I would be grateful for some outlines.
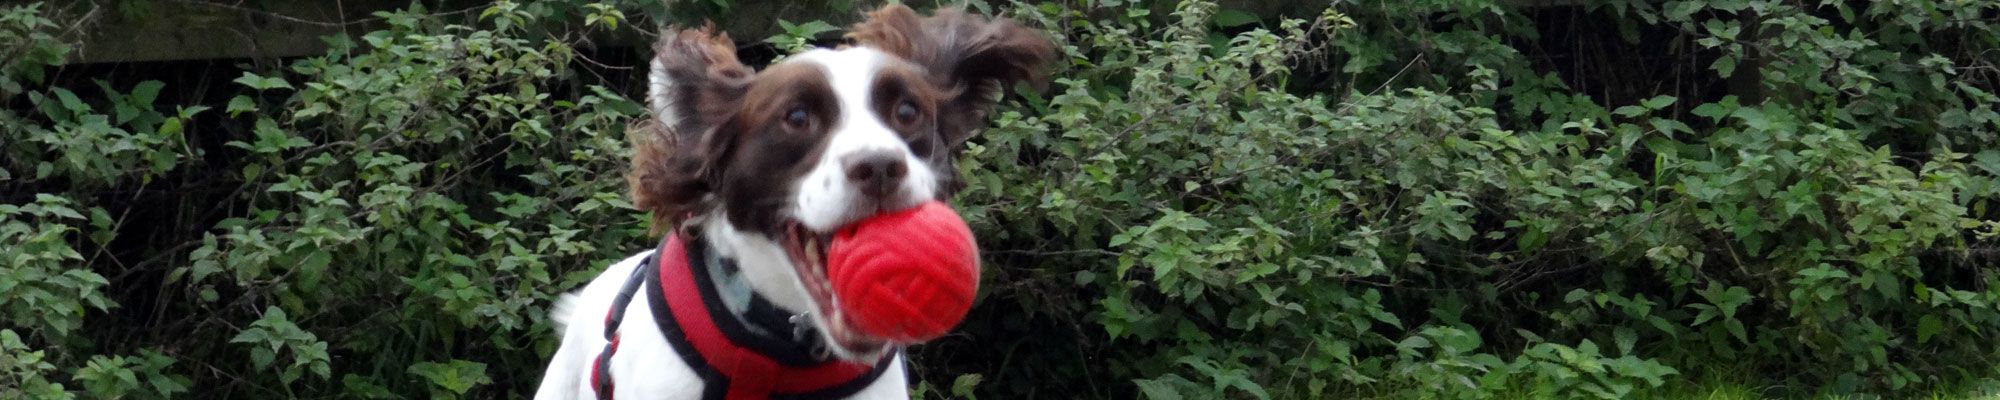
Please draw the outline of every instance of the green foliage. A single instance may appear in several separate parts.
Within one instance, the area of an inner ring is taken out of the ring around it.
[[[1341,2],[1299,20],[1189,0],[969,4],[1051,32],[1068,57],[1046,94],[1003,106],[960,158],[968,186],[956,200],[980,237],[988,271],[980,305],[957,336],[912,350],[915,398],[1256,398],[1625,398],[1674,393],[1721,370],[1772,395],[1937,393],[1994,379],[2000,298],[1992,268],[2000,241],[2000,99],[1994,2],[1597,1],[1558,12],[1510,1]],[[331,37],[329,54],[221,75],[213,88],[178,80],[47,79],[68,50],[43,5],[6,6],[0,21],[0,204],[0,398],[328,397],[503,397],[530,389],[557,339],[544,314],[550,300],[651,239],[624,194],[625,125],[645,112],[625,96],[643,85],[599,76],[574,39],[728,14],[749,3],[500,2],[459,18],[418,9],[380,13],[382,28],[353,38]],[[781,55],[829,38],[834,22],[785,23],[751,50]]]
[[[261,370],[270,368],[281,352],[288,352],[294,361],[280,369],[280,379],[287,383],[298,380],[308,369],[317,377],[323,379],[329,377],[328,357],[325,343],[287,319],[285,312],[281,309],[273,307],[266,310],[264,316],[251,324],[229,342],[250,345],[250,359],[254,367]]]
[[[89,270],[67,268],[66,264],[84,260],[83,256],[65,239],[75,228],[62,221],[84,220],[84,216],[72,208],[69,199],[53,195],[40,194],[35,202],[20,206],[0,204],[0,241],[12,250],[0,268],[0,310],[9,320],[34,329],[27,331],[30,335],[57,338],[66,337],[81,327],[86,306],[102,310],[110,308],[113,304],[99,290],[108,283],[104,277]]]
[[[765,39],[765,42],[779,49],[785,54],[800,52],[812,47],[811,42],[824,33],[838,30],[839,29],[823,21],[811,21],[804,23],[796,24],[779,19],[778,24],[782,32]]]
[[[15,95],[24,92],[23,85],[41,83],[46,78],[44,67],[60,63],[68,53],[69,48],[59,44],[57,29],[58,25],[44,14],[43,4],[38,2],[25,5],[8,6],[0,9],[0,101],[8,100]]]
[[[100,398],[169,398],[174,395],[190,392],[190,384],[187,378],[164,372],[176,362],[172,357],[154,351],[142,351],[142,355],[137,357],[125,356],[114,357],[94,356],[75,376],[87,394]]]
[[[35,114],[0,113],[8,136],[0,144],[7,187],[34,190],[33,202],[1,205],[0,307],[9,325],[4,381],[40,397],[163,398],[203,386],[205,395],[300,396],[315,393],[476,395],[517,389],[493,387],[486,363],[514,366],[505,376],[518,380],[537,367],[554,340],[544,314],[550,298],[588,278],[590,270],[646,243],[641,218],[631,212],[618,173],[628,155],[622,130],[641,108],[607,88],[581,82],[572,70],[572,43],[517,34],[541,23],[547,9],[502,3],[491,8],[481,26],[447,24],[418,9],[378,15],[389,27],[349,41],[332,39],[336,50],[279,69],[242,72],[225,90],[239,92],[214,116],[204,104],[157,112],[162,94],[188,90],[151,80],[126,89],[99,82],[102,95],[80,95],[63,86],[35,89],[25,95]],[[84,326],[86,312],[112,309],[112,275],[145,277],[162,288],[140,326]],[[117,237],[146,233],[187,236],[179,242],[158,243],[139,264],[107,263]],[[179,187],[196,204],[158,221],[129,217],[145,201],[160,201],[157,186]],[[597,7],[592,21],[609,30],[623,18],[619,10]],[[100,195],[112,191],[135,193],[110,200]]]
[[[486,373],[486,364],[461,360],[452,360],[448,363],[440,363],[426,362],[413,365],[409,368],[409,372],[424,378],[433,385],[432,398],[456,398],[465,394],[474,387],[493,383]]]
[[[1995,170],[1970,166],[1993,144],[1991,110],[1995,75],[1962,73],[1991,67],[1997,32],[1977,17],[1997,5],[1959,2],[1805,8],[1780,1],[1610,2],[1581,8],[1636,46],[1642,30],[1683,32],[1672,40],[1700,46],[1682,55],[1716,60],[1682,78],[1735,83],[1740,94],[1700,99],[1642,81],[1611,83],[1620,100],[1581,91],[1515,43],[1538,40],[1537,18],[1501,2],[1414,2],[1339,6],[1310,21],[1278,19],[1266,29],[1210,30],[1249,24],[1201,2],[1184,2],[1162,19],[1142,9],[1027,8],[1025,15],[1064,32],[1074,64],[1047,103],[1005,115],[969,153],[967,205],[994,205],[973,213],[982,238],[997,243],[1022,292],[993,294],[1028,316],[1095,322],[1104,338],[1083,351],[1116,360],[1106,377],[1130,379],[1148,398],[1301,397],[1414,390],[1412,397],[1484,397],[1521,390],[1541,396],[1620,398],[1665,385],[1683,369],[1725,362],[1785,373],[1751,378],[1840,393],[1948,385],[1996,362],[1983,338],[2000,327],[1991,306],[1991,234]],[[1296,67],[1329,58],[1346,78],[1328,91],[1298,93]],[[1879,27],[1894,39],[1841,31],[1838,26]]]
[[[51,376],[56,367],[47,360],[46,351],[31,349],[13,329],[0,329],[0,384],[0,395],[5,395],[10,398],[47,399],[70,399],[75,397],[66,392],[64,386]]]

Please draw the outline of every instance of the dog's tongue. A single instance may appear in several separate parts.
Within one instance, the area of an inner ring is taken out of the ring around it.
[[[859,222],[837,233],[828,248],[827,273],[842,312],[861,332],[892,341],[914,343],[936,338],[948,332],[965,316],[977,291],[979,276],[977,249],[968,226],[950,207],[939,201],[931,201],[907,210],[879,215]]]

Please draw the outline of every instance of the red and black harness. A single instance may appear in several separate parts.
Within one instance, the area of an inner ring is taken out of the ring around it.
[[[591,385],[600,399],[613,400],[613,383],[608,364],[619,345],[618,327],[630,302],[643,286],[651,296],[646,296],[657,326],[677,353],[705,382],[704,399],[828,399],[848,397],[872,384],[882,373],[892,367],[896,353],[887,354],[872,366],[833,359],[818,348],[821,344],[816,333],[796,331],[790,315],[760,296],[752,295],[748,309],[740,319],[726,308],[707,268],[724,266],[706,266],[705,246],[697,240],[691,247],[678,235],[671,235],[654,255],[647,257],[622,287],[605,319],[608,344],[592,366]]]

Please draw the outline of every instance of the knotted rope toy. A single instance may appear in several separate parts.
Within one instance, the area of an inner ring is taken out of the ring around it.
[[[861,332],[890,340],[909,343],[922,342],[942,336],[958,324],[969,310],[978,287],[979,273],[977,248],[968,225],[947,205],[938,201],[929,201],[910,209],[878,215],[856,223],[836,233],[828,248],[828,277],[845,313]]]

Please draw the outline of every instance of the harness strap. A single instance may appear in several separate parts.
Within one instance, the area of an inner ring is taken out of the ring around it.
[[[651,296],[646,296],[657,326],[684,363],[705,381],[703,399],[828,399],[848,397],[871,384],[894,364],[900,351],[889,353],[871,365],[831,359],[813,351],[817,336],[785,338],[755,333],[724,306],[705,268],[702,244],[686,245],[680,235],[670,235],[655,254],[644,259],[622,287],[605,319],[608,344],[593,365],[591,385],[600,399],[613,400],[613,386],[609,362],[619,343],[617,331],[625,310],[643,285]],[[751,309],[766,308],[746,317],[769,328],[776,308],[760,297],[753,297]]]
[[[591,376],[592,388],[600,399],[614,400],[614,383],[607,372],[611,358],[616,351],[620,342],[619,329],[626,309],[641,285],[645,281],[644,277],[650,275],[655,265],[653,258],[659,255],[657,253],[644,258],[628,279],[616,296],[605,318],[605,334],[608,341],[605,349],[600,353],[592,367]]]

